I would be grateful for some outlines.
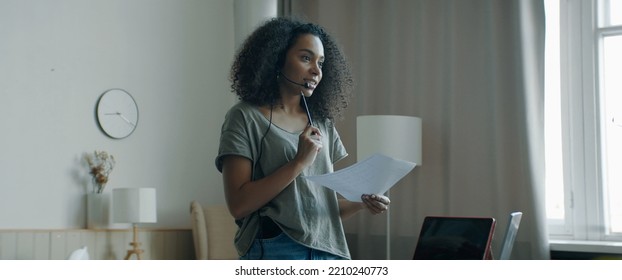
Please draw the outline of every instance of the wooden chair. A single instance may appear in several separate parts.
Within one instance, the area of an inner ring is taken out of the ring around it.
[[[213,259],[226,260],[239,259],[233,240],[237,230],[237,226],[233,218],[225,205],[215,205],[203,206],[197,201],[190,202],[190,208],[193,238],[195,250],[196,259],[201,260]]]

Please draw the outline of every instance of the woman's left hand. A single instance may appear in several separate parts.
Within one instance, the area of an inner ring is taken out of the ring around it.
[[[362,194],[362,199],[364,206],[368,209],[370,213],[375,214],[373,215],[384,213],[388,208],[390,203],[390,199],[387,197],[382,195],[374,194],[364,194],[363,196]]]

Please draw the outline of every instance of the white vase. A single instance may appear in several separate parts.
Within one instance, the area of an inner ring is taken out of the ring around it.
[[[110,194],[103,192],[105,193],[88,193],[86,197],[87,199],[87,229],[106,229],[111,221],[110,208]]]

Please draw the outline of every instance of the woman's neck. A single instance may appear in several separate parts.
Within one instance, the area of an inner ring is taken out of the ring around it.
[[[286,114],[298,114],[302,111],[302,107],[300,105],[301,99],[300,101],[301,96],[299,95],[282,95],[281,98],[276,101],[275,106],[275,107],[280,109],[284,111]]]

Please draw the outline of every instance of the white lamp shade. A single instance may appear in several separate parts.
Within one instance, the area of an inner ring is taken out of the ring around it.
[[[374,154],[379,153],[393,158],[415,163],[418,165],[422,165],[422,121],[419,117],[391,115],[368,115],[357,117],[357,160],[361,161]]]
[[[153,223],[157,222],[156,191],[154,188],[117,188],[113,190],[113,199],[112,203],[114,210],[113,221],[116,223]]]

